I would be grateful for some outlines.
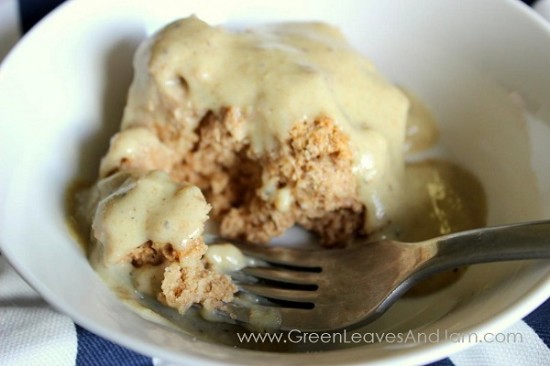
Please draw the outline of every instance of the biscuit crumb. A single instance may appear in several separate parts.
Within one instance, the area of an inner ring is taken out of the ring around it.
[[[153,288],[147,291],[150,295],[155,295],[160,302],[176,309],[182,314],[194,304],[199,304],[208,309],[215,309],[232,300],[237,288],[231,281],[230,277],[211,269],[203,257],[207,250],[207,245],[200,239],[195,239],[185,245],[184,250],[176,251],[171,244],[156,244],[149,241],[130,253],[131,262],[135,268],[133,276],[144,282],[143,278],[138,277],[140,273],[144,273],[151,278],[152,274],[163,273],[158,282]],[[151,267],[160,267],[156,272],[151,271]]]

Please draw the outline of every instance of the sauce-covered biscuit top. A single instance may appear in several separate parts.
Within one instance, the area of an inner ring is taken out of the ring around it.
[[[348,135],[354,156],[354,172],[357,178],[359,196],[367,208],[366,223],[367,230],[382,225],[399,204],[395,196],[402,173],[406,118],[409,104],[405,95],[377,72],[371,63],[349,45],[339,30],[327,24],[315,22],[275,24],[238,32],[210,26],[194,16],[172,23],[142,45],[134,61],[136,70],[123,120],[122,128],[163,123],[195,127],[198,122],[197,116],[226,107],[236,108],[244,115],[247,122],[241,132],[256,153],[263,154],[274,152],[287,137],[295,123],[322,117],[330,118]]]

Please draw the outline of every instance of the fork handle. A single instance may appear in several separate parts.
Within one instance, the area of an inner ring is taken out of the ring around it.
[[[444,236],[430,240],[432,245],[434,240],[438,253],[430,260],[430,271],[436,272],[442,270],[469,264],[499,261],[513,260],[550,258],[550,220],[544,220],[472,230]]]

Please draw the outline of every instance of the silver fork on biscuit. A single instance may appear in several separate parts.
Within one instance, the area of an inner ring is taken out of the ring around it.
[[[371,242],[345,249],[331,249],[306,250],[246,245],[229,241],[238,247],[247,256],[267,262],[268,266],[248,267],[241,269],[245,276],[236,277],[240,290],[272,300],[280,314],[280,330],[300,329],[306,331],[326,331],[361,326],[378,318],[410,288],[419,281],[435,273],[465,265],[488,262],[530,259],[550,259],[550,221],[538,221],[479,229],[451,234],[416,243],[407,243],[390,240]],[[248,324],[250,314],[240,307],[229,304],[227,309],[233,321]]]

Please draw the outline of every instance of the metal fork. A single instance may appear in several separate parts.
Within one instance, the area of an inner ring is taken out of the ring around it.
[[[366,243],[348,249],[318,250],[305,250],[235,244],[248,256],[268,262],[269,266],[247,267],[242,270],[248,280],[240,279],[239,286],[241,290],[278,302],[281,319],[280,330],[300,329],[306,331],[318,331],[337,330],[366,324],[376,319],[401,297],[404,292],[419,281],[435,273],[465,265],[478,263],[513,260],[550,258],[550,221],[538,221],[459,232],[416,243],[407,243],[389,240]],[[249,322],[248,313],[236,310],[232,316],[238,322]]]

